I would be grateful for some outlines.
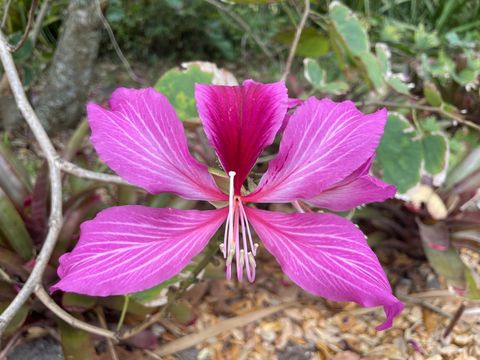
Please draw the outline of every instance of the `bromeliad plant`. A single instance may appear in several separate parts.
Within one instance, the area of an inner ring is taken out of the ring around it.
[[[118,89],[112,94],[109,110],[92,103],[87,108],[93,144],[100,157],[121,177],[151,193],[172,192],[186,199],[210,201],[219,207],[214,210],[182,210],[129,205],[107,209],[82,225],[80,239],[73,251],[62,256],[58,273],[61,279],[52,289],[97,296],[124,294],[145,290],[170,278],[182,270],[206,245],[222,224],[226,222],[224,240],[220,247],[226,261],[226,273],[229,280],[234,270],[239,281],[246,275],[249,281],[255,280],[256,267],[255,256],[259,245],[254,243],[250,223],[268,251],[274,255],[284,271],[291,279],[308,292],[337,301],[353,301],[364,306],[383,306],[387,317],[377,330],[389,328],[404,306],[393,295],[386,276],[363,234],[348,219],[329,213],[284,213],[257,209],[253,203],[288,203],[300,200],[335,211],[343,211],[365,203],[384,200],[394,195],[395,188],[369,175],[372,159],[383,132],[387,114],[385,109],[366,115],[362,113],[349,101],[336,103],[328,99],[321,100],[311,97],[300,105],[291,116],[286,116],[290,102],[284,82],[262,84],[249,80],[241,86],[196,85],[195,94],[198,111],[207,137],[229,179],[229,194],[220,191],[205,165],[199,162],[190,154],[182,125],[168,99],[153,89]],[[247,193],[243,185],[261,152],[272,143],[283,122],[287,122],[277,156],[270,164],[255,190]]]

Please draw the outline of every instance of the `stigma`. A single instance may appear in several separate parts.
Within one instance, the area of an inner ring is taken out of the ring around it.
[[[232,267],[235,262],[238,281],[243,281],[244,270],[249,281],[254,282],[256,271],[256,266],[255,257],[258,245],[253,243],[250,227],[244,207],[242,203],[241,196],[234,195],[234,178],[236,174],[233,170],[229,172],[229,211],[225,226],[224,243],[219,245],[226,261],[226,276],[229,281],[232,275]]]

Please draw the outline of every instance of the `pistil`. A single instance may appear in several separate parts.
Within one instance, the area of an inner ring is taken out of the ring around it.
[[[229,171],[230,182],[229,191],[229,210],[225,227],[224,242],[219,246],[226,260],[226,276],[229,281],[231,279],[233,258],[235,257],[237,277],[239,281],[243,281],[243,273],[245,268],[247,277],[250,282],[254,282],[256,270],[256,265],[254,257],[258,248],[258,244],[254,244],[246,213],[241,200],[241,196],[235,196],[234,191],[234,178],[236,174],[234,171]],[[240,237],[240,228],[241,230],[241,240]]]

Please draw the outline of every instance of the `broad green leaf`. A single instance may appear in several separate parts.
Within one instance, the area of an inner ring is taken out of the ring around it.
[[[31,259],[33,255],[33,243],[31,238],[21,217],[15,208],[13,204],[0,188],[0,231],[6,239],[13,250],[24,259],[27,260]]]
[[[322,91],[327,92],[325,93],[331,94],[338,95],[346,93],[349,89],[349,85],[345,82],[341,81],[334,81],[326,84],[322,87]]]
[[[213,74],[201,70],[199,66],[192,66],[186,70],[182,70],[175,68],[168,71],[159,79],[155,85],[155,88],[166,96],[174,107],[175,108],[180,119],[185,120],[198,117],[194,97],[194,87],[195,83],[212,83],[213,78]]]
[[[382,75],[387,76],[391,73],[391,61],[390,63],[391,54],[389,49],[387,45],[382,43],[379,43],[375,44],[375,51],[380,67],[382,74]]]
[[[309,58],[305,58],[303,62],[304,64],[304,75],[307,80],[314,88],[319,89],[324,85],[326,73],[324,69],[321,69],[317,61],[313,59]]]
[[[388,117],[388,119],[384,134],[378,148],[377,153],[376,160],[383,172],[383,180],[389,183],[396,185],[399,193],[404,193],[417,184],[420,180],[421,172],[420,174],[423,157],[422,145],[420,141],[414,140],[416,133],[414,129],[401,114],[391,113]]]
[[[425,166],[426,171],[430,174],[433,175],[437,174],[443,171],[447,165],[447,149],[448,149],[446,136],[441,135],[427,135],[422,138],[422,143],[424,156]]]
[[[467,290],[465,296],[466,298],[474,300],[480,300],[480,290],[473,274],[471,269],[467,268],[465,270],[465,278],[467,286]]]
[[[330,4],[329,11],[329,15],[333,23],[336,30],[340,35],[349,51],[355,56],[360,56],[370,51],[370,44],[366,30],[355,14],[346,6],[336,1]]]
[[[89,333],[71,326],[62,320],[58,320],[58,326],[60,334],[62,348],[65,359],[74,360],[93,360],[97,358],[91,336]],[[78,315],[76,316],[83,320],[83,318]]]
[[[386,79],[387,84],[392,88],[399,93],[407,95],[410,93],[410,88],[411,88],[410,84],[406,83],[399,78],[396,74],[395,74]]]
[[[441,130],[441,128],[438,121],[437,121],[435,117],[431,116],[429,116],[422,120],[420,124],[422,130],[428,133],[436,133]]]
[[[319,57],[324,55],[328,53],[329,49],[329,40],[325,35],[314,28],[308,27],[303,30],[296,50],[295,55],[302,57]],[[291,30],[283,31],[274,36],[274,40],[288,47],[290,46],[293,40],[295,35],[296,29]]]
[[[442,97],[440,93],[436,87],[432,82],[425,81],[424,86],[424,95],[428,103],[433,106],[438,107],[442,105],[443,101]]]
[[[24,43],[13,55],[13,57],[16,63],[21,63],[26,61],[29,59],[33,52],[33,46],[32,42],[29,37]],[[9,43],[13,45],[17,44],[20,40],[22,36],[21,32],[16,32],[9,37]]]
[[[371,82],[374,88],[377,90],[381,89],[384,82],[383,79],[381,66],[378,60],[375,55],[370,52],[366,52],[358,56],[365,68],[368,78]]]

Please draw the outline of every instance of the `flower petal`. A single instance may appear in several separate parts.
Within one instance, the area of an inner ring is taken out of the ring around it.
[[[306,201],[318,207],[336,211],[347,211],[361,205],[373,202],[381,202],[394,196],[396,192],[396,187],[369,175],[373,160],[372,158],[346,178],[321,193],[315,197]]]
[[[241,86],[223,86],[196,84],[195,95],[199,114],[209,141],[217,153],[225,172],[236,171],[235,184],[235,190],[238,195],[244,181],[263,149],[272,143],[281,125],[287,111],[288,100],[287,91],[284,82],[280,82],[269,84],[263,84],[248,80]]]
[[[172,277],[184,268],[194,256],[200,253],[225,219],[227,214],[227,208],[207,211],[167,209],[130,205],[110,208],[99,213],[96,218],[82,224],[80,240],[72,252],[64,254],[60,259],[58,274],[61,280],[51,288],[52,291],[61,290],[95,296],[106,296],[124,294],[140,291],[154,286]]]
[[[363,234],[348,220],[332,214],[306,213],[289,214],[270,211],[259,210],[246,207],[248,217],[255,230],[269,252],[273,254],[286,274],[301,287],[311,293],[336,301],[353,301],[366,307],[383,305],[387,318],[384,323],[378,326],[378,331],[391,327],[393,318],[402,311],[403,305],[392,295],[392,291],[385,274],[375,255],[368,245]]]
[[[92,130],[91,140],[101,159],[118,174],[126,180],[135,185],[142,187],[151,193],[172,192],[188,199],[203,200],[224,200],[228,197],[217,188],[212,177],[208,172],[208,168],[193,158],[188,149],[183,127],[172,106],[164,96],[151,88],[137,90],[135,89],[119,88],[112,95],[110,101],[110,110],[105,109],[91,102],[87,107],[89,123]]]
[[[278,155],[270,163],[267,171],[262,178],[255,192],[248,196],[243,200],[258,202],[288,202],[300,199],[308,199],[316,196],[336,183],[341,181],[372,157],[383,133],[387,115],[385,108],[367,116],[360,112],[351,101],[336,103],[328,99],[318,100],[312,96],[296,110],[289,121],[284,133]]]

